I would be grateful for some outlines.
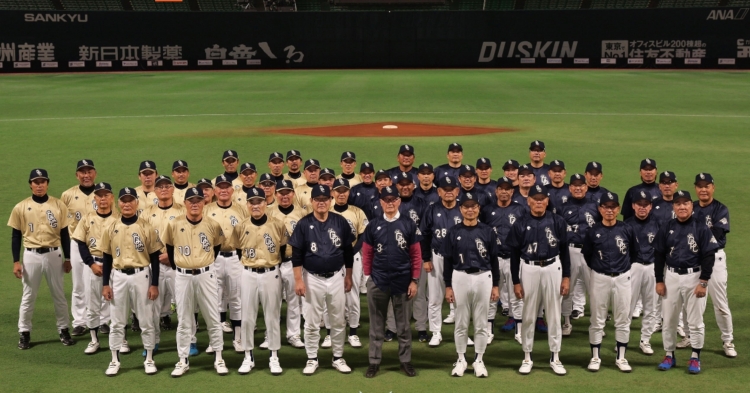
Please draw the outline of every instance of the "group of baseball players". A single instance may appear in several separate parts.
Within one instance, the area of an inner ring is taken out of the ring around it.
[[[311,376],[319,366],[318,348],[332,348],[332,367],[342,373],[352,372],[343,357],[344,344],[359,348],[360,292],[366,293],[369,310],[369,366],[364,376],[372,379],[379,371],[383,342],[397,339],[400,368],[408,377],[417,375],[411,361],[412,319],[421,342],[440,347],[442,323],[453,323],[457,358],[450,375],[461,377],[468,368],[467,347],[474,346],[472,369],[477,378],[489,376],[482,356],[494,337],[497,310],[509,318],[499,330],[512,332],[525,353],[519,373],[530,374],[535,331],[548,333],[551,369],[560,376],[567,372],[559,357],[563,337],[572,335],[573,321],[583,316],[588,295],[591,357],[587,370],[600,370],[605,323],[612,319],[615,331],[615,367],[624,372],[632,371],[626,357],[632,319],[643,316],[639,347],[646,356],[654,354],[649,338],[661,329],[665,355],[657,369],[666,371],[676,366],[676,348],[691,348],[687,372],[700,373],[707,294],[711,295],[726,357],[736,357],[727,292],[726,236],[730,229],[728,208],[714,198],[714,179],[708,172],[695,175],[694,192],[679,188],[675,172],[658,170],[655,159],[645,158],[640,165],[641,182],[627,190],[623,199],[600,185],[604,173],[601,162],[588,162],[584,173],[567,174],[563,160],[546,161],[545,143],[532,141],[527,165],[511,159],[502,163],[503,176],[493,181],[491,159],[480,157],[474,166],[465,163],[461,144],[449,144],[446,165],[416,164],[414,145],[400,145],[395,168],[376,170],[371,162],[357,163],[354,151],[341,154],[341,174],[313,159],[303,160],[300,151],[274,152],[268,158],[268,172],[259,175],[254,163],[241,163],[235,150],[222,153],[223,174],[191,184],[188,162],[174,161],[171,176],[160,175],[154,161],[142,161],[137,174],[141,185],[114,190],[109,183],[99,182],[93,160],[79,160],[75,173],[79,184],[65,191],[60,199],[47,195],[50,180],[46,169],[33,169],[28,177],[32,195],[14,206],[8,224],[12,229],[13,274],[24,283],[18,323],[20,349],[30,349],[33,311],[43,275],[53,298],[60,340],[65,345],[74,345],[73,336],[91,335],[84,353],[93,354],[100,349],[100,334],[108,334],[112,358],[104,374],[114,377],[120,369],[120,355],[131,351],[125,336],[127,325],[142,336],[145,373],[157,373],[153,358],[164,330],[172,329],[171,315],[177,314],[176,337],[178,360],[171,375],[178,378],[190,370],[189,358],[199,354],[196,336],[199,312],[203,316],[210,341],[204,351],[213,354],[215,371],[222,376],[229,372],[222,355],[225,334],[231,334],[234,351],[245,354],[237,373],[247,374],[256,366],[255,335],[259,306],[263,311],[266,338],[258,347],[268,350],[269,372],[280,375],[281,303],[286,301],[285,334],[289,346],[305,349],[308,359],[302,372]],[[63,284],[64,272],[73,276],[72,329]],[[450,304],[450,314],[443,320],[443,301]],[[321,328],[327,329],[321,345]]]

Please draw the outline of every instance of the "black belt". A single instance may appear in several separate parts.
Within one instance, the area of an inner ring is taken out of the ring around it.
[[[583,244],[573,243],[569,243],[569,247],[580,248],[584,247],[583,246]]]
[[[478,268],[470,268],[468,269],[456,269],[458,270],[468,274],[472,274],[482,272],[487,270],[482,270]]]
[[[671,272],[681,275],[689,274],[697,272],[700,272],[701,268],[700,267],[684,268],[679,268],[667,267],[667,269]]]
[[[504,259],[508,259],[510,258],[510,254],[508,253],[502,253],[498,254],[498,257]]]
[[[220,252],[219,255],[223,257],[229,258],[237,255],[235,250],[231,252]]]
[[[276,267],[264,268],[253,268],[246,266],[245,265],[244,269],[250,271],[261,274],[272,271],[276,270]]]
[[[288,260],[282,260],[282,263],[285,263],[293,261],[290,259],[286,259]]]
[[[628,273],[626,272],[616,272],[606,273],[597,271],[593,271],[595,272],[598,274],[599,274],[611,277],[617,277],[623,274]]]
[[[322,272],[320,273],[307,271],[311,274],[322,278],[330,278],[334,276],[338,273],[338,271],[330,272]]]
[[[44,247],[40,247],[42,248],[26,248],[27,251],[34,252],[40,254],[44,254],[48,253],[52,251],[55,251],[59,249],[59,247],[48,247],[50,248]]]
[[[103,264],[104,258],[100,257],[92,256],[92,259],[96,262],[102,262]]]
[[[649,262],[637,261],[633,261],[633,263],[636,263],[644,265],[652,265],[653,263],[654,262]]]
[[[203,268],[193,269],[185,269],[178,267],[175,269],[180,273],[190,275],[198,275],[204,272],[208,272],[210,267],[211,266],[207,266]]]
[[[128,275],[133,275],[142,271],[146,269],[147,268],[140,267],[142,268],[133,268],[119,269],[115,269],[121,273]]]
[[[556,262],[557,261],[556,257],[555,257],[543,260],[524,260],[524,263],[537,266],[543,267],[548,266]]]

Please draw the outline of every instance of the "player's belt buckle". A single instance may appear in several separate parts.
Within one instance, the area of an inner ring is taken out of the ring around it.
[[[275,265],[274,267],[266,268],[255,268],[247,267],[246,265],[245,269],[259,274],[262,274],[266,272],[274,271],[276,269]]]
[[[293,261],[290,259],[286,260],[282,260],[282,263],[288,263]]]
[[[38,254],[44,254],[49,253],[49,252],[58,250],[58,247],[43,247],[39,248],[27,248],[27,251],[34,252]]]
[[[569,243],[569,247],[580,248],[582,248],[583,245],[582,244],[574,243]]]
[[[482,271],[478,268],[469,268],[471,269],[467,269],[463,270],[464,272],[468,274],[472,274],[481,272]]]
[[[309,272],[309,273],[322,278],[330,278],[336,275],[337,272],[331,272],[321,273]]]
[[[684,268],[678,268],[668,267],[668,271],[681,275],[691,274],[693,273],[700,272],[701,268],[700,267]]]
[[[231,251],[233,252],[222,252],[218,253],[223,257],[228,258],[235,256],[236,256],[236,251]]]
[[[525,263],[542,267],[545,267],[550,265],[556,262],[556,258],[549,258],[551,259],[539,260],[533,260],[525,261]]]
[[[621,275],[627,273],[625,272],[614,272],[610,273],[596,272],[596,273],[610,277],[617,277]]]
[[[184,269],[177,267],[177,271],[183,274],[192,275],[199,275],[210,270],[210,266],[206,266],[206,267],[194,269]]]
[[[98,262],[103,263],[104,259],[100,257],[92,256],[93,260],[96,262]]]
[[[637,261],[633,261],[633,263],[636,263],[644,265],[649,265],[653,264],[653,262],[649,262]]]
[[[144,268],[127,268],[125,269],[118,269],[118,271],[124,274],[129,275],[133,275],[146,269]]]

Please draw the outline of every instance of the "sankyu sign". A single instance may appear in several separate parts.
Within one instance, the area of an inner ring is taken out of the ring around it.
[[[38,14],[29,13],[24,15],[24,22],[63,22],[65,23],[72,22],[88,23],[88,14],[54,14],[56,13]]]
[[[492,42],[484,41],[481,47],[478,62],[482,63],[486,62],[490,62],[495,58],[573,58],[577,49],[578,41],[537,41],[533,42],[529,41]]]

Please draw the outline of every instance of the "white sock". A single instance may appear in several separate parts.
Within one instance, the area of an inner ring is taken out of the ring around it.
[[[566,324],[570,325],[571,323],[571,318],[570,316],[566,316],[564,317],[565,321],[565,325]]]
[[[458,360],[460,361],[464,361],[465,363],[465,354],[462,353],[458,353]]]
[[[514,334],[520,335],[522,330],[522,322],[517,322],[516,325],[516,333]]]
[[[153,361],[153,349],[151,350],[146,350],[146,361]]]
[[[233,329],[235,329],[234,340],[240,342],[241,342],[241,326],[237,326]]]
[[[253,356],[253,351],[251,350],[247,351],[245,351],[245,358],[247,358],[251,360],[252,361],[254,361]]]
[[[666,351],[666,356],[673,357],[674,359],[674,352],[672,351]]]
[[[482,362],[483,353],[476,353],[475,356],[475,362]]]
[[[531,358],[531,353],[529,352],[525,352],[525,356],[524,361],[529,361],[533,360]]]
[[[599,358],[599,347],[593,347],[592,350],[592,357],[595,358]]]
[[[555,362],[559,362],[559,353],[557,352],[553,352],[552,355],[552,361]]]
[[[626,347],[624,346],[618,346],[618,350],[617,359],[622,359],[625,357]]]
[[[218,361],[223,360],[222,358],[221,351],[216,351],[214,352],[215,356],[215,362]]]
[[[99,340],[98,341],[97,329],[90,329],[90,333],[92,341],[93,342],[98,342]]]
[[[112,355],[112,362],[119,362],[119,351],[115,350],[113,350],[111,351]]]

